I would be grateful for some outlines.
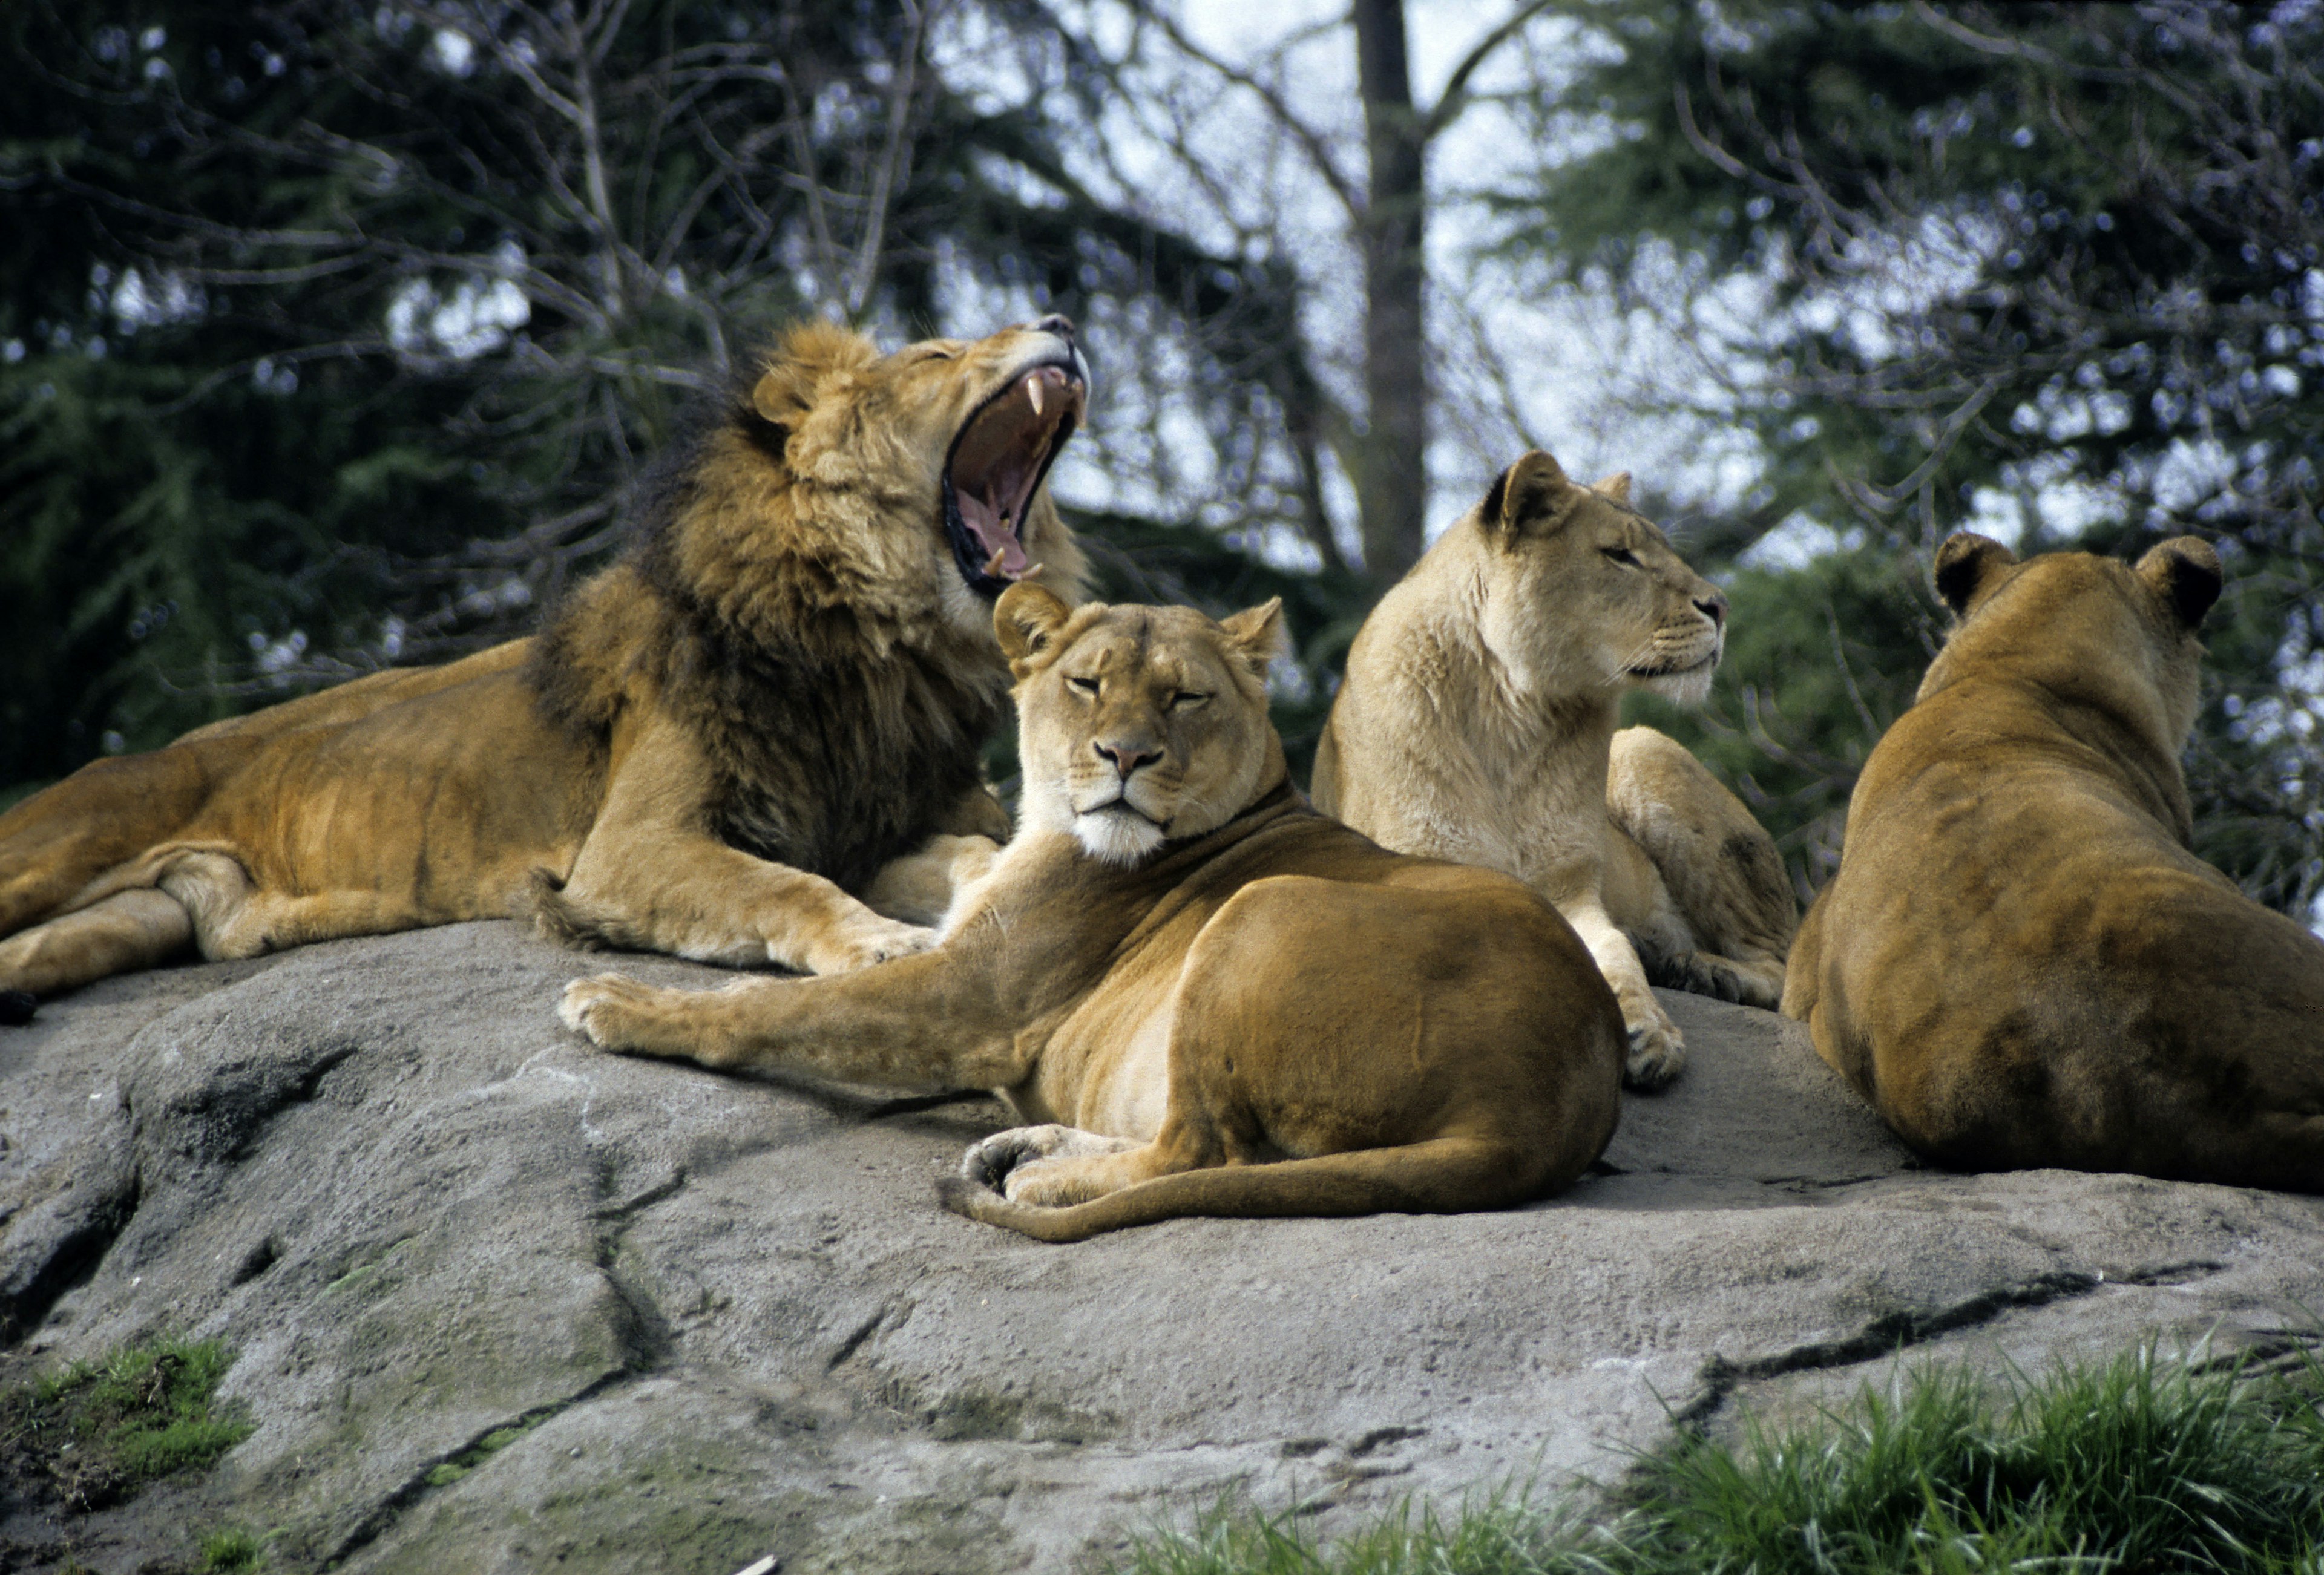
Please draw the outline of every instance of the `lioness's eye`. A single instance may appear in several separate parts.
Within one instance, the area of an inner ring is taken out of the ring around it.
[[[938,360],[950,360],[955,358],[953,351],[938,346],[928,345],[918,347],[912,352],[912,364],[917,364],[922,362]]]
[[[1623,548],[1602,548],[1600,552],[1614,563],[1631,567],[1640,567],[1640,562],[1631,551]]]
[[[1087,677],[1069,677],[1067,680],[1069,686],[1078,692],[1093,696],[1098,694],[1100,686],[1098,680]]]
[[[1207,693],[1185,691],[1177,691],[1173,694],[1170,704],[1173,708],[1191,709],[1205,703],[1213,696]]]

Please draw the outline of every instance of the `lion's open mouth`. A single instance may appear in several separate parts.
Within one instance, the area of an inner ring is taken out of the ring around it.
[[[1028,558],[1021,539],[1025,515],[1047,471],[1077,425],[1085,404],[1086,386],[1076,362],[1060,359],[1038,364],[1021,373],[973,413],[955,438],[943,474],[941,491],[945,528],[962,576],[972,589],[989,599],[997,597],[1009,584],[1038,573],[1039,566]]]

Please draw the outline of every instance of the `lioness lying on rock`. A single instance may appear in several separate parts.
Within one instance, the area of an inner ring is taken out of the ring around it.
[[[957,1211],[1051,1241],[1185,1215],[1323,1215],[1494,1208],[1543,1196],[1575,1179],[1612,1136],[1624,1036],[1617,1005],[1570,926],[1525,884],[1493,871],[1389,853],[1299,801],[1267,713],[1262,675],[1281,638],[1276,603],[1215,622],[1189,609],[1093,605],[1074,612],[1039,586],[1018,585],[1000,599],[995,623],[1015,674],[1026,788],[1018,834],[952,907],[939,950],[832,980],[746,980],[714,992],[652,989],[613,974],[573,982],[561,1016],[601,1046],[729,1068],[779,1068],[909,1088],[991,1087],[1031,1124],[979,1143],[943,1196]]]
[[[1068,322],[1055,317],[974,341],[930,340],[884,356],[861,335],[820,323],[798,329],[733,385],[715,423],[665,462],[631,552],[575,594],[543,632],[443,667],[392,670],[193,732],[153,753],[99,761],[0,815],[0,990],[53,993],[195,949],[208,959],[248,957],[316,940],[531,912],[555,935],[722,962],[835,972],[927,947],[949,896],[949,861],[980,834],[1006,837],[1008,819],[980,782],[978,750],[1003,714],[1008,673],[991,632],[991,604],[1006,585],[1036,571],[1075,595],[1084,565],[1043,483],[1084,408],[1085,374]]]
[[[1927,672],[1914,706],[1889,729],[1870,756],[1851,797],[1841,868],[1811,908],[1793,953],[1783,1010],[1807,1023],[1818,1051],[1922,1154],[1966,1169],[2057,1166],[2324,1192],[2324,941],[2255,902],[2190,851],[2190,808],[2179,762],[2198,707],[2199,625],[2222,587],[2214,550],[2193,537],[2163,541],[2133,566],[2083,553],[2048,554],[2021,564],[2002,544],[1963,532],[1940,547],[1934,581],[1960,622]]]
[[[1641,1090],[1665,1084],[1684,1064],[1682,1034],[1655,999],[1649,981],[1771,1009],[1777,1003],[1797,908],[1775,847],[1748,810],[1682,746],[1649,727],[1615,731],[1619,695],[1639,686],[1686,702],[1702,699],[1723,649],[1726,599],[1683,562],[1661,530],[1629,508],[1627,474],[1585,487],[1571,483],[1551,455],[1536,450],[1514,464],[1373,611],[1358,635],[1316,755],[1314,804],[1391,849],[1496,868],[1522,880],[1553,902],[1581,935],[1620,1001],[1630,1041],[1625,1081]]]

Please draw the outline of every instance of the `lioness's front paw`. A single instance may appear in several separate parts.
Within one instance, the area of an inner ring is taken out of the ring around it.
[[[609,973],[573,981],[566,987],[558,1014],[566,1026],[604,1048],[621,1049],[630,1045],[624,1032],[634,1028],[641,1014],[640,1009],[654,991],[652,988],[625,976]]]
[[[821,975],[845,972],[925,952],[936,944],[940,937],[937,929],[879,917],[868,912],[838,930],[834,935],[809,947],[803,960],[809,972]],[[770,961],[785,961],[770,947]]]
[[[1622,1079],[1624,1086],[1635,1091],[1650,1092],[1665,1087],[1679,1074],[1686,1063],[1683,1036],[1674,1025],[1658,1013],[1656,1018],[1631,1025],[1628,1030],[1628,1045]]]

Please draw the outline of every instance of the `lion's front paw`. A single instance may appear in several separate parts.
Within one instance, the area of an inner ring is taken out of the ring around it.
[[[864,916],[835,930],[835,935],[809,948],[803,960],[808,971],[818,975],[845,972],[925,952],[936,944],[940,937],[937,929],[880,917],[867,911]],[[770,949],[770,960],[782,962]]]
[[[653,988],[622,975],[608,973],[573,981],[566,987],[558,1012],[564,1024],[601,1047],[617,1050],[633,1047],[632,1036],[642,1018],[642,1009],[654,992]]]
[[[1650,1092],[1665,1087],[1681,1073],[1686,1061],[1683,1035],[1667,1018],[1657,1012],[1654,1018],[1629,1026],[1628,1044],[1622,1080],[1624,1086],[1635,1091]]]

